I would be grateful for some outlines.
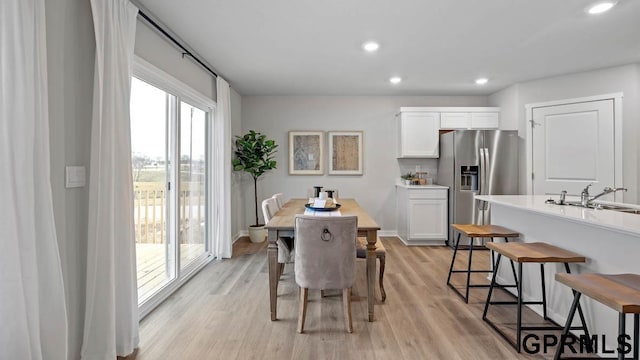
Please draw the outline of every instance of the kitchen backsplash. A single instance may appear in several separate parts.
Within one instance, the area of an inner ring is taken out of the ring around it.
[[[437,175],[438,163],[438,159],[408,159],[398,159],[399,169],[400,167],[400,174],[396,177],[400,178],[400,176],[409,172],[414,173],[416,172],[417,167],[419,167],[420,171],[429,173],[426,176],[433,178],[434,183],[436,183]]]

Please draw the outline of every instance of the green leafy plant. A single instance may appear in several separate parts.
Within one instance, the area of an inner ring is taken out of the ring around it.
[[[272,140],[266,138],[266,136],[251,129],[248,133],[242,136],[236,136],[234,153],[235,157],[232,161],[233,167],[235,171],[244,171],[252,176],[254,183],[255,224],[254,226],[260,226],[259,222],[258,213],[257,180],[266,172],[270,170],[275,169],[277,164],[273,157],[277,150],[278,145]]]
[[[410,172],[407,173],[401,176],[402,179],[405,180],[409,180],[415,177],[415,174],[414,174]]]

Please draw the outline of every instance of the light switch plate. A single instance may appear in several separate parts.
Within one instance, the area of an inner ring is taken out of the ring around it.
[[[66,166],[65,171],[65,175],[66,180],[65,187],[68,188],[84,187],[86,183],[86,171],[84,166]]]

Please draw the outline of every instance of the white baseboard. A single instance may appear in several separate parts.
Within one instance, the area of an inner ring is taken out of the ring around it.
[[[380,230],[377,234],[381,237],[395,237],[399,239],[405,246],[442,246],[446,245],[446,240],[418,240],[407,242],[399,236],[396,230]]]
[[[232,244],[233,243],[234,243],[242,237],[244,237],[249,236],[248,231],[249,230],[241,230],[233,236]]]
[[[405,246],[442,246],[446,245],[446,240],[416,240],[408,242],[404,239],[398,234],[397,230],[378,230],[378,236],[387,237],[395,237],[399,239]]]
[[[446,245],[446,240],[413,240],[409,242],[399,236],[395,236],[406,246],[442,246]]]

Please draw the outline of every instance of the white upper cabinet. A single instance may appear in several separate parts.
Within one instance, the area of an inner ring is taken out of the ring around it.
[[[443,112],[441,115],[441,120],[440,127],[447,129],[466,129],[470,127],[471,122],[471,118],[470,113],[466,112]]]
[[[440,129],[498,129],[499,125],[499,117],[500,109],[496,107],[471,107],[467,108],[442,108]]]
[[[471,113],[471,129],[498,129],[499,125],[499,112],[477,112],[475,113]]]
[[[403,110],[406,108],[401,108],[399,125],[398,158],[438,158],[439,154],[439,141],[440,113],[436,112]]]
[[[400,111],[398,151],[398,158],[439,158],[439,130],[462,129],[498,129],[500,109],[499,107],[401,107]]]

